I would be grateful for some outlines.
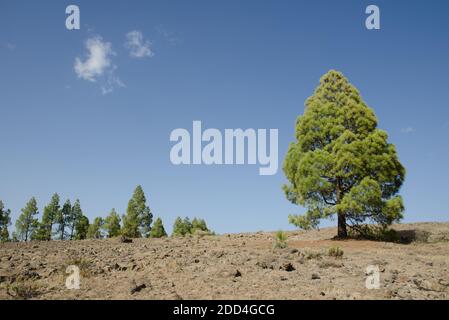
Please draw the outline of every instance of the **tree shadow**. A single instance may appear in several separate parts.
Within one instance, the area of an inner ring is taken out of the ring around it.
[[[397,230],[393,229],[389,229],[378,233],[373,232],[371,233],[363,233],[353,234],[345,238],[341,238],[337,236],[330,239],[333,240],[338,240],[338,241],[351,239],[358,240],[364,240],[395,243],[402,244],[410,244],[415,242],[422,243],[427,243],[431,234],[430,232],[424,230],[416,229]]]
[[[402,244],[409,244],[415,242],[425,243],[428,242],[431,233],[423,230],[415,229],[409,229],[407,230],[396,230],[397,235],[398,237],[397,242],[398,242]]]

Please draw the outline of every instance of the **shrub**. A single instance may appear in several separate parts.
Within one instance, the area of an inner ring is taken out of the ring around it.
[[[282,249],[287,247],[287,239],[288,237],[286,233],[282,231],[278,231],[275,236],[275,239],[274,248],[277,248]]]
[[[320,252],[306,250],[303,255],[306,260],[319,259],[321,259],[322,253]]]
[[[337,258],[341,258],[343,256],[344,252],[341,248],[337,246],[333,246],[328,249],[328,256],[334,257]]]

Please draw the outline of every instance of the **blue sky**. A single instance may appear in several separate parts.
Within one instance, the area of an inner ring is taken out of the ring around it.
[[[154,215],[162,217],[169,231],[176,216],[203,217],[218,233],[246,231],[292,229],[287,220],[288,213],[304,213],[304,208],[291,205],[285,198],[280,186],[286,182],[281,167],[274,176],[260,176],[256,165],[232,166],[173,166],[170,161],[170,132],[178,127],[191,130],[192,120],[200,120],[206,128],[279,128],[279,159],[282,163],[289,143],[293,141],[295,118],[302,113],[305,99],[312,94],[320,77],[330,69],[342,71],[357,88],[379,119],[379,127],[389,132],[390,142],[396,144],[401,161],[407,169],[406,180],[401,190],[406,206],[405,221],[447,221],[449,213],[448,194],[449,80],[448,1],[440,1],[79,1],[0,1],[0,198],[12,210],[14,221],[30,197],[36,196],[41,211],[54,192],[58,192],[63,200],[80,198],[83,211],[89,218],[105,216],[113,207],[122,214],[136,185],[142,184]],[[98,39],[109,46],[107,67],[92,65],[93,72],[99,68],[105,72],[93,82],[86,73],[75,69],[76,58],[86,63],[87,39]],[[365,7],[370,4],[379,5],[381,12],[381,30],[368,31],[365,27]],[[77,3],[81,12],[81,29],[69,31],[65,27],[65,7]],[[142,35],[143,57],[131,57],[126,35],[134,29]],[[324,222],[324,227],[336,222]]]

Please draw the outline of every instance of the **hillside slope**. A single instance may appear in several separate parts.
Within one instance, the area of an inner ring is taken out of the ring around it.
[[[0,244],[0,299],[28,298],[41,299],[413,299],[449,299],[449,223],[419,223],[394,226],[402,233],[405,244],[355,240],[338,241],[331,238],[337,233],[334,227],[317,231],[301,231],[288,233],[288,249],[273,249],[274,233],[265,232],[197,237],[154,239],[135,239],[130,243],[121,243],[119,239],[17,243]],[[67,275],[65,271],[68,265],[78,265],[81,271],[81,284],[79,290],[68,290],[65,285]],[[377,265],[380,271],[380,289],[368,290],[365,286],[367,265]],[[328,256],[328,248],[337,246],[345,252],[341,258]]]

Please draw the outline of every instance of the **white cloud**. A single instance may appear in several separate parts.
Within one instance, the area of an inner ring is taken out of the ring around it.
[[[151,49],[151,42],[147,40],[144,40],[142,32],[135,30],[133,30],[126,35],[127,40],[126,41],[125,46],[129,51],[131,57],[136,58],[152,57],[154,54]]]
[[[114,70],[115,72],[116,67],[114,66],[109,72],[108,70],[108,74],[105,80],[101,85],[101,90],[103,95],[105,95],[112,92],[116,87],[125,87],[125,84],[121,81],[119,77],[115,75]]]
[[[407,134],[415,132],[415,129],[412,127],[405,127],[407,128],[402,128],[401,131],[402,133]]]
[[[92,82],[95,82],[97,78],[103,74],[105,70],[111,66],[111,61],[110,56],[115,54],[112,50],[112,46],[110,43],[102,41],[102,38],[97,36],[98,37],[90,38],[87,40],[85,45],[88,52],[86,60],[83,62],[80,58],[76,57],[75,62],[74,68],[76,73],[78,77]]]
[[[103,41],[103,40],[99,35],[91,38],[86,41],[85,45],[88,52],[84,61],[78,57],[75,58],[74,70],[79,78],[92,82],[98,82],[103,95],[111,92],[117,87],[124,87],[125,85],[115,73],[116,67],[112,62],[112,58],[115,54],[112,48],[111,43]]]

